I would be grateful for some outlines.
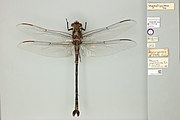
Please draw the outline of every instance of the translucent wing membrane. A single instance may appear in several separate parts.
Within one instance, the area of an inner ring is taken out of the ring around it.
[[[136,42],[129,39],[114,39],[116,40],[100,41],[92,41],[86,42],[84,41],[81,45],[81,50],[80,48],[81,55],[85,56],[89,56],[93,57],[98,56],[104,56],[111,55],[124,50],[131,48],[136,46]]]
[[[27,40],[29,41],[24,41],[18,45],[18,47],[31,52],[42,55],[52,57],[67,57],[72,55],[73,46],[71,42],[47,42],[39,41]]]
[[[119,22],[113,24],[106,27],[101,28],[90,31],[83,34],[82,44],[80,44],[80,54],[86,56],[104,56],[114,54],[116,53],[127,49],[136,46],[136,42],[135,42],[130,39],[121,39],[109,40],[111,39],[116,37],[116,36],[134,26],[136,22],[134,20],[128,19],[127,20],[123,20]],[[65,32],[46,29],[32,24],[26,23],[22,23],[17,25],[18,28],[22,31],[39,40],[32,40],[24,41],[18,45],[21,48],[31,52],[46,56],[55,57],[62,57],[71,56],[73,52],[74,48],[74,46],[72,43],[72,35],[68,33]]]
[[[71,40],[71,34],[65,32],[52,30],[46,29],[29,23],[21,23],[17,25],[17,28],[22,31],[31,36],[38,39],[39,40],[53,41],[62,42],[67,40]]]
[[[101,28],[90,31],[83,34],[83,37],[84,41],[92,40],[93,41],[101,41],[110,39],[114,38],[123,32],[127,31],[130,28],[136,24],[136,21],[135,21],[131,19],[126,19],[108,26]]]

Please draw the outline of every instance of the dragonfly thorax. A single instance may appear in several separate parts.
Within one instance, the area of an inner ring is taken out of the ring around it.
[[[71,25],[73,29],[72,34],[72,38],[75,39],[82,39],[82,33],[81,28],[82,30],[82,24],[77,21],[75,21],[75,22],[71,24]]]
[[[82,26],[82,24],[80,22],[76,21],[75,22],[71,24],[71,25],[73,29],[73,31],[77,31],[81,30]]]
[[[82,43],[81,39],[74,39],[72,42],[73,45],[80,45]]]

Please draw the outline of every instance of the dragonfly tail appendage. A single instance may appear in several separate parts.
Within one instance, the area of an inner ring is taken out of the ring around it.
[[[77,118],[80,114],[80,111],[77,109],[75,109],[72,113],[73,116],[77,115]]]

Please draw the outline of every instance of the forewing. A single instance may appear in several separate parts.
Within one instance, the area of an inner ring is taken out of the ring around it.
[[[86,41],[90,41],[88,40],[95,41],[99,41],[108,40],[114,38],[122,33],[126,31],[136,24],[136,21],[131,19],[126,19],[108,26],[101,28],[90,31],[83,34],[83,40]]]
[[[100,41],[92,41],[86,42],[84,41],[81,45],[81,54],[84,56],[89,56],[93,57],[100,56],[105,56],[114,54],[119,52],[136,46],[136,42],[130,39],[114,39],[116,40]]]
[[[67,57],[72,55],[73,46],[71,42],[47,42],[39,41],[27,40],[29,41],[24,41],[18,45],[18,47],[31,52],[42,55],[52,57]]]
[[[64,41],[71,40],[71,34],[65,32],[52,30],[47,29],[40,27],[39,26],[28,23],[21,23],[17,25],[17,28],[21,31],[22,31],[31,36],[39,40],[50,41],[62,42]]]

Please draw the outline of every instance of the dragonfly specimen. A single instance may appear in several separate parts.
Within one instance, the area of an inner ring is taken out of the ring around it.
[[[119,52],[136,46],[136,42],[130,39],[123,38],[121,39],[112,39],[119,35],[121,33],[127,30],[136,24],[135,20],[130,19],[126,19],[110,25],[108,26],[96,29],[86,32],[87,22],[84,23],[84,28],[83,26],[80,22],[76,21],[71,24],[71,27],[69,27],[69,23],[67,19],[66,18],[67,29],[68,31],[72,31],[73,32],[68,32],[52,30],[44,28],[28,23],[21,23],[17,25],[18,28],[28,34],[34,37],[36,39],[32,39],[21,42],[18,46],[23,49],[39,54],[47,56],[56,57],[63,57],[72,56],[74,53],[75,59],[75,108],[72,113],[73,116],[77,115],[78,117],[80,114],[78,100],[78,65],[80,59],[81,61],[81,56],[93,56],[91,57],[100,56],[111,55]]]

